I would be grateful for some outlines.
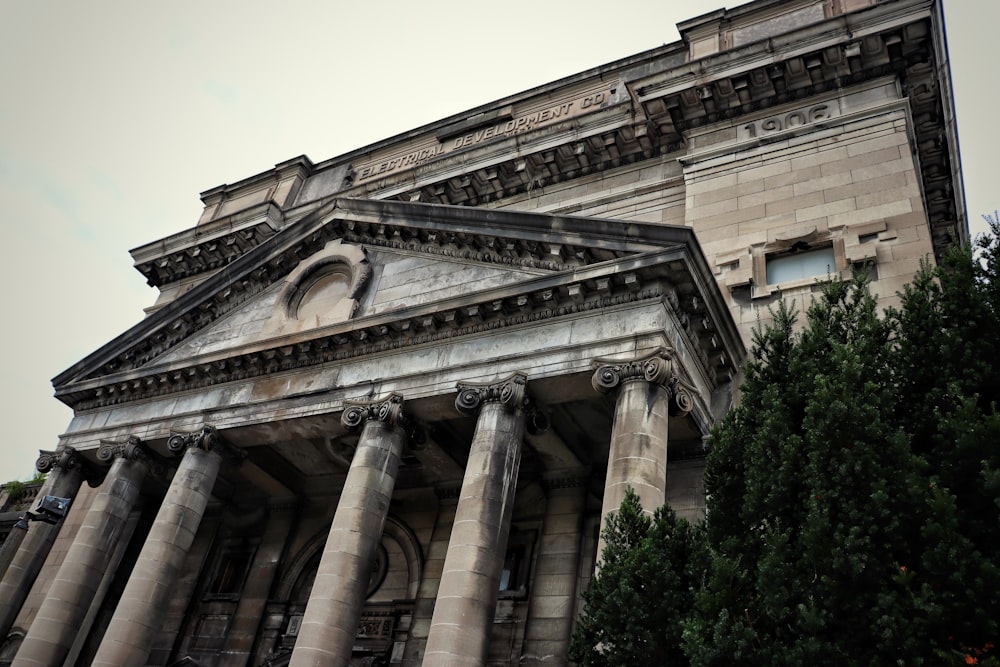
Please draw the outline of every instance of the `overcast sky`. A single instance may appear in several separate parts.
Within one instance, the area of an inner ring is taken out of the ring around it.
[[[507,0],[482,6],[463,0],[327,2],[188,2],[0,0],[0,210],[4,260],[0,265],[2,340],[0,482],[31,477],[38,449],[54,449],[70,418],[70,410],[54,399],[49,379],[140,320],[156,293],[132,267],[129,249],[194,226],[201,210],[199,192],[258,173],[302,153],[317,162],[466,109],[678,39],[675,23],[724,6],[724,0],[633,0],[629,2]],[[998,158],[995,25],[1000,24],[1000,2],[945,0],[969,213],[974,233],[981,230],[980,215],[1000,207],[993,166]]]

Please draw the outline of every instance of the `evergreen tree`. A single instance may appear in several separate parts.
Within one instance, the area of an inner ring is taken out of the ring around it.
[[[595,666],[688,665],[681,649],[682,623],[692,607],[693,588],[701,578],[705,562],[704,545],[700,529],[675,516],[668,507],[660,507],[652,518],[643,513],[637,496],[630,488],[619,510],[609,516],[603,535],[605,542],[598,572],[584,595],[585,606],[572,638],[570,653],[572,659],[582,665]]]
[[[976,248],[954,247],[936,267],[925,265],[901,296],[901,308],[881,314],[864,278],[828,282],[798,328],[792,306],[779,305],[771,325],[755,333],[739,403],[714,430],[705,476],[709,511],[704,525],[692,527],[661,508],[654,521],[643,515],[633,494],[607,525],[602,567],[585,597],[586,607],[573,639],[571,657],[585,665],[666,664],[766,666],[833,665],[1000,665],[1000,442],[1000,220],[990,220],[992,234],[978,239]]]
[[[908,422],[913,451],[925,461],[928,483],[935,488],[934,503],[954,508],[955,520],[950,537],[927,532],[920,580],[934,603],[926,621],[941,643],[962,654],[978,650],[982,656],[996,652],[982,649],[996,643],[1000,622],[1000,549],[996,535],[1000,522],[1000,421],[996,408],[1000,397],[1000,301],[1000,248],[997,238],[999,220],[990,220],[992,234],[979,237],[975,255],[971,247],[953,247],[934,270],[926,265],[903,293],[898,346],[898,420]]]
[[[907,665],[986,664],[994,649],[1000,615],[997,548],[990,537],[1000,522],[996,472],[1000,430],[995,408],[997,375],[995,342],[976,348],[977,332],[999,331],[989,272],[998,265],[996,243],[986,243],[981,264],[973,262],[969,250],[956,250],[936,269],[926,268],[903,296],[902,310],[881,316],[864,280],[831,281],[807,312],[805,327],[797,333],[789,307],[778,308],[773,325],[756,334],[740,403],[715,431],[706,473],[709,506],[707,528],[712,556],[710,570],[686,625],[685,648],[694,665]]]

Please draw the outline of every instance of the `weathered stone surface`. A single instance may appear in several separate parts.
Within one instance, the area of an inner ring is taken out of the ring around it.
[[[156,630],[160,627],[162,610],[181,572],[181,566],[194,538],[209,500],[222,458],[218,452],[191,447],[186,452],[177,470],[119,601],[107,632],[93,661],[94,665],[138,666],[145,664],[152,648]]]
[[[370,658],[397,664],[439,664],[449,650],[456,664],[565,662],[565,640],[598,557],[599,506],[616,507],[628,486],[636,487],[648,511],[665,500],[694,521],[704,515],[702,438],[733,402],[748,337],[779,297],[805,303],[825,274],[768,280],[768,264],[801,252],[819,251],[832,276],[869,265],[881,305],[889,305],[923,260],[967,235],[940,6],[918,0],[840,0],[831,3],[753,2],[683,22],[681,40],[321,162],[298,157],[257,175],[203,192],[205,209],[196,226],[132,251],[138,269],[161,294],[139,324],[55,378],[56,396],[75,410],[62,443],[92,459],[102,442],[137,434],[162,456],[173,433],[211,423],[249,453],[243,470],[220,473],[215,496],[191,494],[208,514],[196,529],[184,508],[168,524],[179,541],[194,541],[170,590],[147,663],[260,664],[308,646],[326,661],[328,638],[355,662]],[[514,439],[505,425],[457,418],[452,409],[456,382],[489,382],[516,372],[528,374],[537,406],[524,447],[525,465],[514,478],[510,447],[481,451],[468,443]],[[374,457],[337,417],[353,403],[393,393],[404,394],[414,417],[389,490],[370,482],[397,459]],[[13,651],[21,632],[64,612],[38,614],[73,543],[97,544],[83,520],[94,494],[82,491],[0,650]],[[677,385],[640,381],[604,399],[591,388],[592,359],[639,359],[669,348]],[[98,575],[96,599],[122,590],[160,502],[156,488],[147,509],[131,511],[108,561],[123,568]],[[68,659],[87,663],[114,629],[97,603],[90,605]],[[316,607],[339,618],[321,639],[313,598]],[[162,540],[147,552],[175,562],[180,552]],[[456,633],[435,646],[434,614]],[[497,598],[497,567],[517,581]],[[591,470],[581,486],[567,486],[567,471]],[[329,527],[338,505],[354,518]],[[685,411],[671,402],[678,387],[685,391]],[[164,594],[155,577],[146,583],[152,597]],[[338,553],[317,575],[325,550]],[[142,614],[142,604],[123,600],[123,608]],[[131,660],[117,645],[112,660]],[[514,526],[506,551],[499,538]]]
[[[13,664],[27,666],[60,664],[69,651],[88,611],[94,603],[106,568],[129,513],[138,499],[143,478],[148,470],[144,461],[116,457],[97,496],[88,511],[65,558],[42,603],[20,648]]]
[[[516,394],[508,403],[497,398],[488,399],[480,408],[465,477],[463,482],[424,653],[424,664],[482,664],[486,657],[506,545],[510,529],[510,522],[520,460],[521,439],[524,431],[523,392],[522,388],[519,399]]]
[[[381,536],[394,485],[405,434],[399,416],[390,414],[381,421],[375,414],[357,419],[367,419],[345,483],[345,492],[341,495],[305,613],[291,662],[294,667],[313,665],[349,665],[355,636],[375,557],[375,550]]]

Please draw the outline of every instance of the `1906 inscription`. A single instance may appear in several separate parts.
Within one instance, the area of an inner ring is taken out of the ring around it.
[[[759,120],[740,126],[738,139],[751,139],[828,119],[835,115],[835,109],[827,104],[822,104],[793,111],[781,115],[777,115]]]

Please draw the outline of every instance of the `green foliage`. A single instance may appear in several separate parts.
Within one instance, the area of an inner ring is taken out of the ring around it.
[[[642,516],[633,497],[608,524],[603,566],[586,597],[587,608],[573,641],[574,658],[587,665],[664,664],[767,666],[832,665],[1000,665],[1000,435],[1000,217],[974,247],[955,247],[935,266],[925,265],[901,295],[901,307],[882,313],[863,278],[828,282],[798,327],[793,306],[779,305],[772,325],[755,332],[739,403],[712,432],[713,450],[706,464],[707,520],[700,528],[674,522],[651,541],[655,523]]]
[[[636,495],[630,488],[618,512],[610,514],[603,535],[605,542],[599,571],[584,595],[585,607],[572,639],[570,655],[578,664],[595,666],[688,665],[681,651],[682,622],[692,606],[694,586],[702,579],[705,557],[702,530],[677,517],[666,507],[658,509],[652,518],[643,513]]]
[[[12,480],[4,484],[3,487],[6,491],[8,495],[8,501],[11,503],[15,503],[22,498],[26,490],[26,485],[22,482],[16,480]]]
[[[743,388],[743,400],[713,433],[714,450],[707,463],[706,484],[710,499],[707,526],[712,554],[710,570],[686,624],[685,648],[694,665],[925,665],[986,663],[993,659],[1000,623],[1000,551],[993,536],[1000,522],[1000,419],[995,408],[1000,394],[1000,341],[983,333],[1000,331],[1000,283],[994,280],[1000,256],[995,236],[980,240],[978,262],[969,248],[954,248],[936,268],[925,267],[903,294],[901,310],[881,315],[863,279],[830,282],[807,312],[805,327],[797,332],[789,307],[779,307],[772,326],[756,334]]]

